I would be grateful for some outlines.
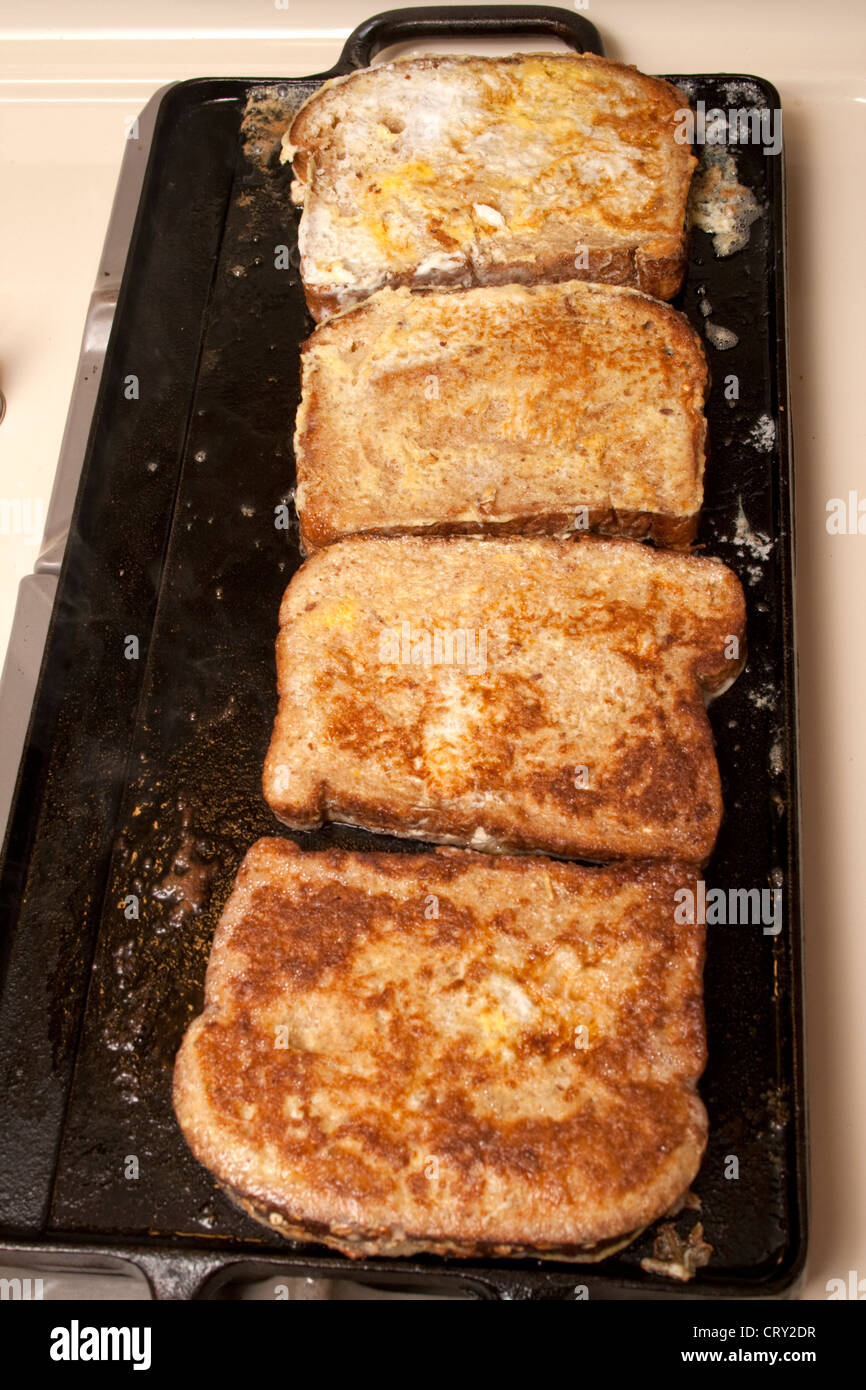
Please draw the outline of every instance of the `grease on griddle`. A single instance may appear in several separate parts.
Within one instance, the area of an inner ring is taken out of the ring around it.
[[[738,335],[732,330],[718,324],[707,318],[705,322],[705,333],[708,340],[717,351],[726,351],[736,347],[739,341]]]
[[[784,1131],[791,1122],[791,1108],[788,1087],[781,1085],[769,1088],[765,1095],[767,1107],[767,1127],[778,1134]]]
[[[749,522],[740,496],[738,500],[738,511],[735,523],[735,530],[732,542],[738,549],[747,549],[753,558],[764,561],[768,559],[773,548],[774,542],[768,535],[753,528]]]
[[[189,813],[186,808],[181,808],[181,839],[168,871],[151,891],[151,896],[159,902],[170,904],[170,910],[165,918],[155,926],[156,933],[183,926],[190,918],[199,915],[207,905],[211,884],[220,867],[215,845],[206,838],[198,836],[191,830]]]
[[[765,453],[771,453],[775,447],[776,437],[776,428],[775,421],[764,412],[758,419],[749,431],[748,441],[757,451]]]
[[[752,191],[739,182],[736,164],[731,154],[723,148],[709,145],[703,148],[700,164],[693,180],[690,196],[690,224],[711,235],[716,256],[725,258],[744,248],[749,242],[752,223],[762,215],[762,210]]]
[[[129,935],[119,940],[112,950],[110,974],[98,985],[105,1009],[101,1032],[104,1048],[117,1059],[111,1063],[111,1080],[123,1105],[134,1106],[152,1091],[154,1073],[163,1076],[172,1062],[177,1043],[196,1006],[177,985],[188,973],[200,982],[210,943],[212,895],[237,861],[232,846],[218,835],[193,825],[192,814],[181,798],[158,802],[140,801],[132,811],[135,828],[119,838],[115,903],[123,921],[123,909],[128,893],[140,898],[139,915],[128,920]]]
[[[763,577],[762,566],[770,560],[775,543],[771,537],[751,525],[743,507],[742,495],[738,495],[738,508],[732,535],[720,534],[718,538],[722,544],[731,544],[736,548],[741,565],[737,568],[741,578],[745,577],[751,586],[759,583]],[[762,416],[750,435],[750,441],[757,447],[763,447],[754,442],[756,438],[765,439],[768,433],[764,421],[769,418]]]
[[[272,86],[256,88],[251,92],[245,107],[241,129],[244,156],[261,171],[280,168],[279,157],[282,137],[307,95],[291,87]]]

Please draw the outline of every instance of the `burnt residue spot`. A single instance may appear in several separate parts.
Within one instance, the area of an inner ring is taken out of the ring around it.
[[[663,826],[678,824],[698,830],[719,815],[710,734],[697,728],[689,746],[674,735],[660,730],[658,736],[623,738],[618,754],[590,780],[589,787],[577,786],[573,767],[563,768],[554,773],[534,773],[528,780],[529,788],[540,804],[552,801],[571,816],[585,816],[588,821],[602,808],[616,806],[622,825],[652,823]]]
[[[199,997],[212,928],[212,910],[218,910],[227,887],[226,878],[236,864],[233,846],[211,828],[199,828],[185,801],[139,800],[116,847],[112,896],[116,927],[114,944],[99,973],[99,990],[104,1012],[100,1026],[101,1047],[113,1058],[111,1079],[123,1104],[137,1106],[170,1064],[185,1025],[191,1020],[194,1005],[188,996]]]
[[[684,1282],[692,1281],[697,1270],[707,1265],[713,1253],[713,1246],[703,1240],[703,1225],[697,1221],[686,1236],[681,1236],[672,1222],[661,1225],[654,1241],[652,1258],[641,1259],[641,1266],[645,1272],[658,1274]]]
[[[387,894],[362,895],[334,884],[321,889],[295,883],[290,896],[271,886],[256,888],[244,918],[232,934],[232,946],[245,957],[245,988],[247,1000],[282,996],[287,980],[296,987],[308,990],[316,986],[324,975],[344,971],[352,956],[371,931],[399,912],[397,902]]]
[[[396,760],[411,768],[415,761],[423,756],[422,729],[416,725],[397,729],[388,719],[379,702],[357,694],[347,695],[329,694],[333,679],[330,672],[321,677],[317,677],[315,683],[323,696],[328,699],[327,710],[328,717],[327,738],[340,748],[353,752],[363,758],[381,757]]]
[[[288,1154],[292,1148],[292,1137],[286,1132],[281,1101],[288,1095],[305,1096],[309,1090],[311,1072],[314,1065],[313,1055],[299,1047],[276,1048],[272,1038],[252,1027],[247,1017],[242,1015],[231,1019],[206,1019],[196,1042],[198,1064],[207,1079],[212,1102],[229,1125],[249,1131],[253,1125],[263,1135],[271,1133],[278,1135],[284,1152]],[[314,1118],[305,1116],[306,1140],[315,1142],[318,1127]]]
[[[566,1119],[525,1118],[495,1123],[476,1112],[463,1085],[441,1095],[430,1134],[431,1150],[460,1173],[462,1182],[477,1180],[481,1172],[493,1168],[538,1180],[551,1200],[568,1200],[569,1184],[576,1170],[582,1172],[588,1194],[623,1194],[636,1191],[657,1168],[659,1151],[681,1143],[685,1118],[683,1097],[662,1086],[638,1083],[621,1085],[616,1102],[606,1107],[588,1104]],[[465,1075],[465,1060],[453,1058],[451,1071],[443,1067],[445,1077]]]
[[[574,767],[564,767],[553,773],[544,772],[532,773],[528,779],[528,786],[534,798],[542,805],[551,800],[564,809],[567,813],[579,815],[593,812],[605,804],[607,798],[601,791],[577,785]]]
[[[470,908],[462,908],[446,897],[440,897],[438,903],[438,916],[429,922],[425,921],[423,925],[433,932],[433,945],[439,947],[455,947],[472,938],[477,929],[477,919],[475,914]]]

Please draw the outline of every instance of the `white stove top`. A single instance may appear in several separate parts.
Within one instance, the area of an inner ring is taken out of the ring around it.
[[[827,502],[856,490],[866,500],[861,390],[866,308],[861,246],[866,214],[866,75],[866,12],[843,0],[828,0],[819,9],[803,0],[730,0],[722,7],[683,6],[679,0],[591,0],[575,6],[600,28],[608,55],[653,73],[746,72],[768,78],[780,91],[784,113],[789,212],[790,361],[795,438],[808,1048],[813,1172],[811,1251],[800,1298],[826,1298],[828,1280],[866,1277],[866,1054],[860,1029],[866,950],[859,877],[866,809],[866,721],[861,717],[866,661],[862,591],[866,585],[866,535],[828,535]],[[0,653],[9,645],[1,703],[0,821],[4,821],[35,684],[79,468],[143,166],[154,93],[170,82],[203,75],[301,75],[331,67],[348,32],[377,8],[367,0],[260,0],[153,0],[144,8],[133,0],[35,1],[0,15],[0,159],[5,212],[0,222],[0,386],[8,401],[0,426]],[[142,1283],[102,1279],[82,1285],[42,1273],[44,1297],[147,1296]],[[347,1297],[344,1285],[314,1288],[291,1280],[291,1297]],[[247,1296],[274,1297],[271,1285],[250,1287]],[[105,240],[124,156],[124,179]],[[126,139],[134,116],[139,115],[138,138]]]

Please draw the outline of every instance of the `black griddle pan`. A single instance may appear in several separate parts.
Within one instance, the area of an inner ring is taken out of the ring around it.
[[[311,329],[297,270],[297,216],[276,148],[290,112],[327,77],[366,65],[384,46],[421,37],[555,35],[580,51],[603,52],[597,31],[580,15],[540,6],[390,11],[353,32],[333,73],[304,79],[205,79],[174,85],[160,109],[86,456],[3,858],[0,972],[0,1232],[5,1248],[78,1269],[134,1260],[159,1296],[183,1299],[242,1275],[337,1275],[385,1285],[505,1298],[570,1299],[584,1285],[592,1298],[779,1296],[791,1288],[804,1262],[807,1184],[803,1069],[791,476],[785,346],[783,159],[750,144],[733,149],[739,176],[763,207],[744,250],[720,260],[705,232],[695,232],[680,306],[702,332],[707,318],[739,336],[726,352],[707,346],[713,381],[708,407],[710,452],[700,544],[740,573],[748,599],[749,664],[734,686],[710,706],[727,808],[707,887],[783,888],[784,922],[775,936],[756,926],[710,926],[705,980],[709,1063],[700,1087],[710,1115],[709,1148],[695,1188],[713,1258],[687,1287],[641,1269],[654,1233],[600,1265],[478,1259],[349,1260],[315,1246],[286,1245],[236,1210],[189,1153],[171,1112],[171,1067],[183,1030],[200,1008],[210,939],[242,855],[257,836],[280,832],[261,796],[260,775],[275,710],[274,641],[280,597],[299,561],[297,534],[275,528],[275,509],[292,495],[291,428],[299,391],[298,346]],[[753,77],[673,77],[707,107],[779,108],[776,90]],[[335,826],[296,837],[304,845],[417,851],[419,845]],[[688,1209],[675,1222],[684,1236],[699,1216]]]

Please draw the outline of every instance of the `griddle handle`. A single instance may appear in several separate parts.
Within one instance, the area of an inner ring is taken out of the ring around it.
[[[206,1285],[217,1276],[231,1270],[234,1262],[217,1253],[194,1254],[186,1251],[146,1251],[136,1250],[130,1258],[144,1276],[149,1286],[153,1299],[163,1301],[192,1301],[202,1297]]]
[[[390,10],[371,17],[356,28],[347,40],[333,74],[343,74],[369,65],[376,54],[387,46],[429,38],[492,38],[536,34],[559,38],[580,53],[588,52],[603,56],[603,43],[596,27],[582,15],[559,7],[535,5],[498,5],[485,7],[459,6],[436,6]]]

